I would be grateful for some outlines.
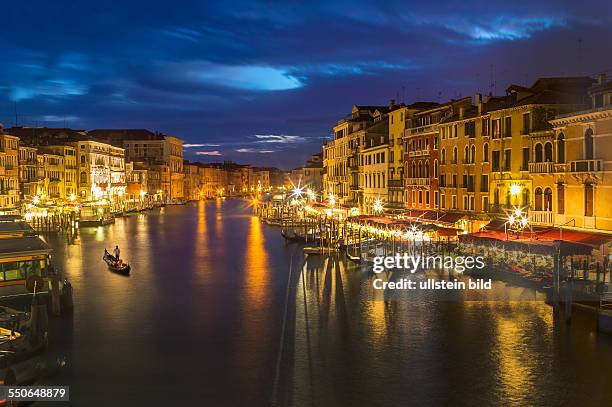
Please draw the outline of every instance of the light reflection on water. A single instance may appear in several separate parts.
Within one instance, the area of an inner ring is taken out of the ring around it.
[[[54,350],[67,354],[69,369],[57,382],[70,385],[74,405],[162,405],[269,405],[274,393],[279,405],[303,406],[419,405],[603,405],[612,395],[608,382],[612,376],[612,339],[596,334],[592,317],[577,312],[570,327],[554,317],[551,308],[541,301],[437,301],[427,294],[409,301],[387,301],[371,288],[372,273],[335,257],[311,257],[304,263],[299,246],[284,244],[278,229],[259,223],[243,201],[215,200],[123,218],[99,232],[96,228],[81,230],[72,245],[57,237],[48,237],[56,250],[56,264],[67,272],[74,286],[75,309],[73,317],[54,321]],[[103,249],[118,244],[134,269],[129,279],[108,272],[101,259]],[[536,298],[532,292],[496,284],[496,295],[519,290],[507,298]],[[288,307],[285,315],[288,276],[292,275]],[[283,320],[286,328],[280,350]]]

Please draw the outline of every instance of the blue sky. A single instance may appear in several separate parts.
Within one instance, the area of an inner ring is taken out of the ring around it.
[[[530,84],[539,76],[580,75],[612,70],[612,5],[608,1],[518,1],[508,2],[475,1],[397,2],[248,2],[203,2],[99,1],[95,2],[37,1],[3,6],[3,32],[0,38],[3,62],[0,66],[0,119],[7,128],[15,123],[15,108],[21,125],[66,126],[76,128],[147,128],[182,137],[187,144],[186,157],[202,161],[230,160],[289,168],[301,164],[331,133],[332,124],[349,112],[352,104],[387,104],[390,99],[442,101],[479,92],[501,94],[509,83]]]

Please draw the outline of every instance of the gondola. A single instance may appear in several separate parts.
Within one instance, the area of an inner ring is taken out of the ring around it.
[[[125,263],[119,261],[106,250],[104,254],[103,259],[107,264],[109,270],[116,273],[126,275],[130,273],[131,268],[129,264]]]

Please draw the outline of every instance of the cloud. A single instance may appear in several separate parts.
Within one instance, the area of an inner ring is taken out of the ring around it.
[[[241,153],[258,153],[262,154],[273,153],[276,151],[274,150],[257,149],[253,148],[241,148],[234,151]]]
[[[274,143],[283,144],[305,142],[306,140],[304,137],[291,135],[286,135],[282,134],[278,135],[270,134],[265,135],[254,135],[254,137],[258,139],[255,143]]]
[[[75,116],[66,116],[48,115],[44,115],[40,117],[41,122],[42,121],[51,122],[61,122],[76,121],[80,119],[79,117]]]
[[[195,144],[187,143],[182,145],[185,148],[190,148],[209,147],[218,147],[221,145],[219,144],[213,144],[209,143]]]
[[[198,80],[209,84],[223,86],[238,89],[258,91],[274,91],[294,89],[302,87],[303,83],[297,78],[289,73],[288,69],[276,67],[259,65],[225,65],[206,62],[202,62],[193,74]]]
[[[202,35],[200,32],[189,28],[181,27],[175,27],[170,29],[162,30],[162,33],[168,36],[188,41],[193,42],[197,42],[201,39]]]
[[[545,31],[555,27],[562,27],[566,25],[565,19],[550,17],[517,17],[501,16],[492,19],[490,23],[484,23],[460,22],[454,21],[444,24],[445,27],[460,34],[464,34],[474,40],[485,42],[504,40],[508,40],[512,41],[517,40],[528,39],[535,33]]]
[[[213,150],[215,151],[201,151],[195,152],[196,155],[213,156],[222,156],[221,152],[217,150]]]

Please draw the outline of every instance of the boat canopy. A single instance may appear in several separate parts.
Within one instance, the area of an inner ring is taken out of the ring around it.
[[[0,260],[20,256],[30,256],[49,255],[52,251],[51,247],[37,236],[26,236],[22,237],[15,237],[0,239]]]

